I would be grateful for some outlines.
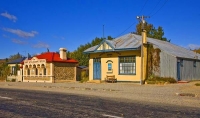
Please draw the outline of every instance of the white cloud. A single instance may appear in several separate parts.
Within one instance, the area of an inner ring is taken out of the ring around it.
[[[18,44],[26,44],[26,42],[16,39],[12,39],[12,42]]]
[[[58,40],[65,40],[65,37],[61,36],[54,36],[52,37]]]
[[[17,18],[17,17],[6,12],[5,13],[1,13],[1,16],[8,18],[8,19],[14,21],[12,22],[16,22]]]
[[[43,42],[39,42],[36,44],[32,46],[35,48],[48,48],[51,47],[47,44]]]
[[[193,44],[189,44],[188,47],[188,48],[192,50],[197,49],[199,49],[200,47],[200,45]]]
[[[3,30],[17,35],[20,37],[26,38],[33,37],[37,34],[39,33],[36,31],[26,32],[19,29],[13,29],[7,28],[3,28]]]

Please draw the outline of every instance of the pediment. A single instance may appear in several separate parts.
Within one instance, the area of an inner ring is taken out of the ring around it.
[[[104,42],[101,44],[100,45],[97,49],[98,50],[111,50],[112,48],[110,45],[105,42]]]
[[[38,60],[38,58],[36,57],[34,57],[30,60]]]

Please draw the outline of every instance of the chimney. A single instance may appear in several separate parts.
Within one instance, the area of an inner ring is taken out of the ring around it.
[[[142,33],[142,42],[143,44],[147,44],[146,32],[145,29]]]
[[[66,60],[67,59],[66,50],[67,52],[66,48],[61,48],[59,49],[60,51],[60,58],[64,60]]]

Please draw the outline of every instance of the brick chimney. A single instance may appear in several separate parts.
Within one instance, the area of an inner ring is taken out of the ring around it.
[[[66,53],[67,49],[65,48],[61,48],[59,49],[60,51],[60,58],[64,60],[68,59],[67,58],[67,54]]]

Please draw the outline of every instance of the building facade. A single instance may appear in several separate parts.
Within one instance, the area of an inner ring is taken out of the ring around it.
[[[7,81],[11,81],[22,82],[22,67],[21,69],[22,65],[21,62],[23,62],[26,58],[27,57],[23,57],[9,62],[7,63],[10,69],[10,73],[7,77]]]
[[[162,77],[171,77],[178,81],[185,80],[200,80],[200,55],[194,52],[178,46],[165,41],[160,40],[151,38],[142,38],[142,36],[131,33],[125,35],[112,40],[104,40],[98,45],[91,47],[83,52],[89,54],[90,59],[89,60],[89,80],[97,80],[104,81],[107,75],[115,75],[118,81],[124,81],[139,82],[143,81],[147,79],[148,61],[148,46],[153,44],[153,48],[160,50],[158,57],[159,57],[159,64],[158,71],[154,72],[154,76],[155,75]]]
[[[23,69],[23,82],[47,82],[52,83],[61,82],[76,81],[76,67],[78,63],[78,61],[66,57],[66,49],[64,48],[60,48],[60,55],[59,53],[51,52],[47,52],[40,55],[35,56],[32,58],[28,60],[24,60]]]

